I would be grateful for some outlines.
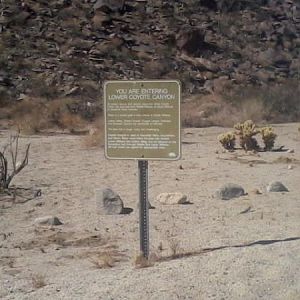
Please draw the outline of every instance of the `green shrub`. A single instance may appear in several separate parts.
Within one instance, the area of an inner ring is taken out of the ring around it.
[[[262,136],[262,140],[263,140],[265,146],[264,148],[267,152],[267,150],[271,150],[274,146],[274,143],[277,136],[274,132],[272,127],[268,126],[269,127],[264,127],[260,129],[260,132]]]
[[[222,134],[218,136],[219,141],[225,149],[229,150],[233,150],[235,146],[236,137],[234,133],[232,132],[228,132],[223,134]]]
[[[255,135],[259,133],[259,129],[258,131],[256,127],[252,120],[248,120],[243,123],[239,123],[234,125],[234,127],[236,131],[236,133],[239,137],[240,141],[240,146],[245,150],[255,150],[259,148],[257,141],[254,137]]]
[[[255,124],[252,120],[248,120],[243,123],[238,123],[234,125],[235,133],[231,132],[225,133],[218,136],[219,141],[225,149],[233,150],[235,145],[236,137],[237,135],[239,138],[240,145],[245,151],[252,150],[257,150],[261,149],[259,146],[257,140],[253,137],[258,134],[261,134],[264,145],[263,149],[266,151],[270,151],[274,146],[275,140],[277,136],[274,132],[273,128],[270,126],[259,128],[257,128]]]

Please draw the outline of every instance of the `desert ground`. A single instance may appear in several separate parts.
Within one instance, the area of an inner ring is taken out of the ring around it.
[[[227,130],[219,127],[183,129],[182,137],[182,159],[174,162],[154,161],[149,162],[149,199],[155,209],[150,209],[150,245],[152,261],[149,267],[138,268],[135,261],[139,254],[139,226],[137,161],[110,161],[105,159],[103,147],[87,148],[83,141],[84,137],[66,134],[22,136],[19,143],[23,150],[26,143],[31,142],[28,166],[13,180],[13,186],[41,190],[41,196],[25,202],[19,197],[13,201],[3,195],[0,202],[0,299],[130,299],[160,300],[187,299],[243,299],[300,300],[300,135],[297,123],[273,125],[277,134],[276,147],[283,145],[293,151],[246,153],[242,149],[231,152],[223,151],[217,140],[217,135]],[[95,197],[96,189],[111,188],[120,195],[126,207],[134,209],[130,214],[104,215],[99,212]],[[215,191],[224,183],[235,183],[244,187],[247,195],[226,201],[218,199],[214,196]],[[155,200],[161,192],[180,192],[186,194],[191,205],[164,205]],[[64,224],[59,226],[37,226],[34,219],[49,215],[58,217]],[[265,187],[273,181],[281,181],[290,192],[268,193]],[[5,143],[9,131],[1,131],[0,144]]]

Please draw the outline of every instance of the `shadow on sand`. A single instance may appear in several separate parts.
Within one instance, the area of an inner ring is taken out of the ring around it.
[[[158,259],[158,262],[168,261],[181,258],[196,256],[207,253],[207,252],[211,252],[224,249],[233,248],[243,248],[250,247],[258,245],[260,245],[264,246],[283,242],[288,242],[293,241],[300,240],[300,237],[292,237],[290,238],[274,240],[260,240],[249,243],[234,245],[204,248],[198,251],[184,252],[167,256],[162,257]]]

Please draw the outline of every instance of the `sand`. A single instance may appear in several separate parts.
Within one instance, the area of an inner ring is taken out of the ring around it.
[[[31,142],[29,165],[14,179],[13,184],[18,187],[41,189],[42,196],[23,203],[14,203],[0,200],[0,299],[7,299],[174,299],[274,299],[295,300],[300,299],[300,138],[297,124],[274,125],[278,137],[276,146],[284,145],[289,149],[294,149],[294,153],[277,152],[246,153],[240,149],[234,152],[223,152],[215,137],[227,129],[216,127],[197,129],[193,128],[183,129],[182,159],[175,162],[149,161],[149,198],[155,209],[150,210],[150,249],[157,259],[151,267],[136,269],[135,260],[139,253],[139,229],[137,161],[109,161],[105,159],[103,148],[87,149],[83,143],[83,137],[64,134],[25,136],[20,139],[21,146]],[[98,214],[94,191],[108,187],[119,193],[126,207],[134,209],[132,213],[112,216]],[[217,199],[212,195],[223,183],[235,183],[244,187],[248,195],[226,201]],[[191,205],[163,205],[156,201],[156,196],[163,192],[180,192],[186,194]],[[60,226],[35,226],[34,219],[48,215],[57,216],[64,224]],[[280,181],[288,187],[289,193],[266,193],[266,187],[270,181]],[[8,132],[1,131],[0,144],[4,143]]]

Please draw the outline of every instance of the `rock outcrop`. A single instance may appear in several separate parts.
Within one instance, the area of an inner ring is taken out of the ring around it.
[[[141,1],[86,0],[24,1],[19,0],[13,1],[8,0],[0,2],[0,31],[1,35],[0,54],[0,101],[17,100],[21,94],[49,99],[57,97],[74,97],[80,99],[77,110],[83,109],[86,102],[97,103],[102,94],[102,85],[105,80],[167,78],[181,79],[184,93],[211,93],[220,78],[224,78],[232,84],[242,87],[251,85],[278,84],[289,78],[299,78],[300,15],[298,2],[285,0],[280,2],[273,0],[250,1],[218,0],[208,1],[204,0],[166,1],[155,0]]]

